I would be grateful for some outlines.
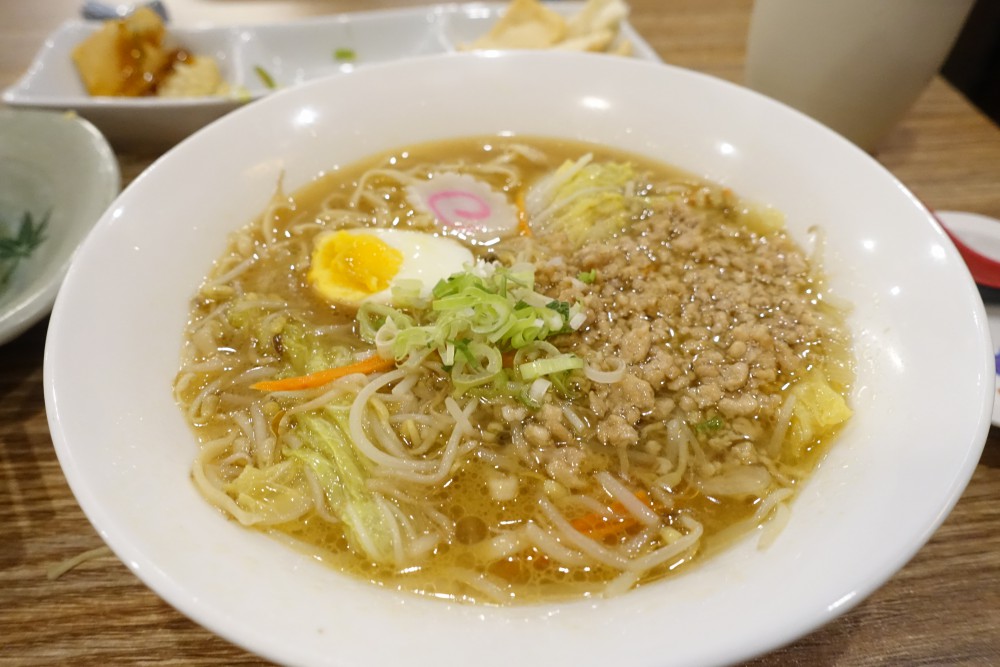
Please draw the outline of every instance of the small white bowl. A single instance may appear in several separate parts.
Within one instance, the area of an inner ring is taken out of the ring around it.
[[[474,665],[551,664],[708,665],[745,659],[793,640],[855,605],[901,568],[935,531],[959,497],[977,463],[991,421],[993,364],[983,305],[955,248],[916,198],[872,158],[819,124],[767,98],[710,77],[660,64],[594,55],[517,53],[439,56],[381,65],[301,85],[238,110],[191,137],[159,161],[121,195],[82,247],[54,310],[46,352],[46,406],[59,458],[80,505],[113,550],[151,588],[187,615],[232,641],[279,662],[306,665]],[[504,608],[456,605],[386,590],[346,577],[254,531],[235,526],[200,497],[189,478],[197,445],[171,394],[190,299],[231,233],[259,215],[280,177],[289,192],[327,171],[389,148],[436,139],[505,132],[595,141],[676,164],[785,211],[790,232],[804,243],[811,226],[825,229],[824,264],[835,292],[855,305],[849,320],[855,343],[857,381],[851,400],[856,414],[793,505],[789,524],[764,552],[749,537],[690,571],[614,598]],[[101,391],[81,379],[101,376]]]
[[[29,258],[20,262],[7,285],[0,289],[0,344],[11,340],[49,313],[74,251],[119,191],[120,179],[117,160],[104,138],[91,124],[69,113],[0,109],[0,219],[10,223],[12,233],[26,211],[36,222],[49,215],[44,240]]]

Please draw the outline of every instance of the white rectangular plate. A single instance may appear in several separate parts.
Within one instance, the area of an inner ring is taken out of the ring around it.
[[[193,53],[212,56],[218,61],[223,77],[239,96],[174,99],[93,97],[87,95],[70,56],[73,48],[100,26],[98,21],[69,20],[48,37],[25,76],[3,93],[3,101],[10,106],[73,110],[94,123],[118,150],[140,151],[163,150],[247,101],[271,92],[256,70],[262,67],[280,88],[370,64],[411,57],[453,52],[488,31],[506,7],[506,3],[471,3],[341,14],[285,23],[194,28],[168,27],[173,42]],[[630,41],[635,58],[660,61],[656,53],[627,22],[622,26],[620,39]],[[567,17],[580,9],[581,2],[561,2],[550,5]],[[355,56],[348,62],[336,59],[336,50],[349,49]]]

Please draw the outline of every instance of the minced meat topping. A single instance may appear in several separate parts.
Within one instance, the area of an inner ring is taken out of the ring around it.
[[[628,234],[578,245],[559,233],[548,236],[536,262],[538,289],[560,300],[584,305],[588,324],[559,343],[560,348],[571,350],[596,366],[617,359],[627,364],[624,380],[610,384],[591,383],[587,387],[588,418],[600,443],[617,447],[637,446],[644,423],[661,422],[679,414],[692,427],[716,416],[720,425],[713,437],[731,443],[742,439],[748,426],[738,418],[769,420],[782,403],[784,386],[810,367],[810,351],[828,336],[816,307],[817,279],[804,252],[784,233],[757,234],[738,224],[729,195],[717,190],[707,206],[692,206],[690,200],[661,201],[662,208],[639,215]],[[534,443],[567,442],[570,432],[559,410],[546,410],[532,416],[524,432]],[[573,278],[594,271],[592,283]]]

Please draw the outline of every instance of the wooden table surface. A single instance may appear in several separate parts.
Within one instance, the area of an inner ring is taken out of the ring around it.
[[[0,665],[211,664],[262,664],[261,660],[202,629],[163,602],[113,556],[93,559],[53,581],[46,576],[49,567],[104,544],[75,502],[56,459],[46,422],[41,380],[46,321],[0,349]],[[841,618],[788,646],[750,662],[754,665],[879,665],[1000,664],[1000,432],[993,428],[971,483],[944,525],[910,563],[879,590]],[[884,142],[876,157],[931,207],[973,211],[1000,218],[1000,130],[943,80],[934,80],[912,111]],[[632,0],[632,24],[667,62],[737,81],[741,80],[751,0]],[[417,3],[384,1],[256,0],[170,0],[174,24],[258,22],[361,9],[378,9]],[[24,71],[47,34],[79,9],[79,0],[7,1],[0,4],[0,88],[13,83]],[[148,165],[148,159],[121,155],[122,171],[128,181]]]

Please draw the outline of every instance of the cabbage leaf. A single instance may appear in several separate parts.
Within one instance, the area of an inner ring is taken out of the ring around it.
[[[229,323],[263,355],[277,355],[284,365],[279,377],[303,375],[348,364],[353,360],[352,351],[345,346],[332,343],[328,335],[290,315],[275,315],[273,309],[265,306],[269,299],[264,295],[250,293],[234,299],[227,309],[226,316]]]
[[[245,513],[247,518],[244,522],[262,526],[274,525],[294,520],[301,516],[312,507],[312,499],[300,466],[297,462],[288,460],[277,464],[261,468],[251,465],[244,467],[239,476],[225,485],[224,490]]]
[[[635,194],[635,171],[631,164],[614,162],[593,162],[589,153],[576,161],[567,161],[554,172],[531,189],[525,199],[526,210],[533,229],[543,232],[564,232],[573,244],[580,246],[589,241],[611,238],[627,229],[636,213],[640,212],[644,203],[642,197]]]
[[[348,420],[349,408],[345,406],[328,405],[317,412],[299,414],[292,418],[301,447],[285,450],[285,455],[309,468],[321,487],[329,511],[342,521],[346,537],[354,550],[376,562],[390,562],[394,557],[392,532],[374,495],[367,487],[370,471],[367,461],[357,451],[350,437]]]
[[[817,440],[831,434],[838,427],[848,420],[853,414],[842,395],[833,388],[821,369],[815,369],[791,388],[791,393],[795,398],[786,444],[794,457],[800,456]]]

